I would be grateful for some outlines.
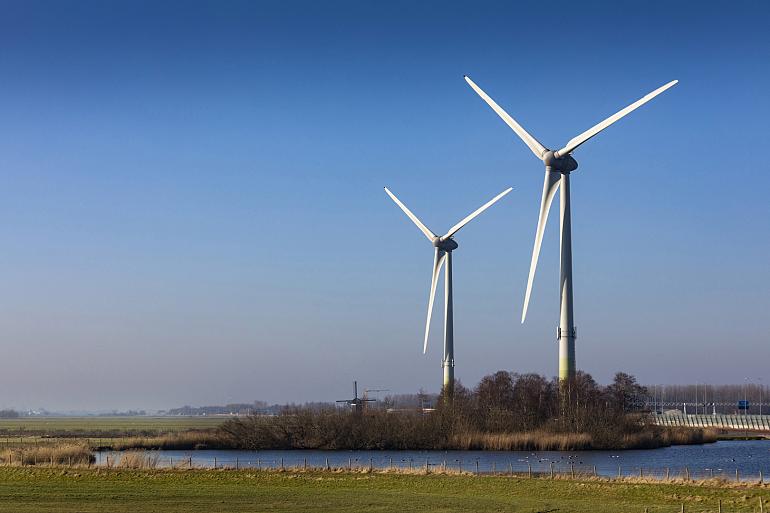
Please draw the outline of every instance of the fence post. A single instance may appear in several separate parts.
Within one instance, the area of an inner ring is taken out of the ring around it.
[[[352,459],[353,458],[349,457],[349,463],[348,468],[350,472],[352,469]]]
[[[759,472],[759,484],[763,484],[763,473],[761,469]]]
[[[550,476],[552,480],[554,477],[554,473],[553,462],[551,462],[549,463],[550,467]]]
[[[214,460],[214,469],[218,468],[217,467],[217,459],[215,455]]]
[[[373,459],[374,458],[370,457],[370,461],[369,470],[371,473],[373,470]]]
[[[722,513],[722,501],[723,500],[719,499],[718,504],[718,513]]]
[[[425,473],[428,474],[429,472],[429,460],[430,459],[426,458],[425,469]]]
[[[597,472],[596,465],[593,465],[593,476],[596,477],[597,477]]]
[[[236,457],[236,470],[239,470],[239,459],[240,458]]]
[[[325,462],[326,470],[330,470],[329,462],[328,457],[326,457]]]
[[[639,477],[642,478],[643,478],[643,469],[644,468],[640,467],[639,472]]]
[[[689,481],[690,479],[690,475],[689,468],[687,467],[685,467],[686,480]]]
[[[173,468],[173,457],[169,457],[170,463],[170,467]]]
[[[459,472],[462,473],[462,459],[458,459],[458,464]]]
[[[685,511],[685,507],[683,502],[681,505],[681,513],[684,513]]]
[[[479,474],[479,461],[477,458],[476,463],[476,474]]]
[[[618,476],[617,476],[619,480],[622,476],[621,467],[619,464],[618,469]]]
[[[190,455],[189,460],[189,467],[191,470],[192,466],[192,458]]]
[[[509,475],[513,476],[512,462],[509,461]],[[531,463],[530,465],[530,479],[531,477]]]
[[[735,479],[737,483],[739,480],[739,472],[738,468],[736,468],[735,473]]]
[[[257,458],[257,469],[260,470],[261,470],[261,459],[259,458]]]
[[[666,481],[669,481],[670,479],[670,471],[669,467],[666,467]]]
[[[494,474],[496,470],[495,466],[495,462],[493,462],[495,461],[491,462],[491,472]]]
[[[759,497],[759,501],[760,513],[764,513],[763,502],[762,497]]]
[[[528,462],[528,478],[531,479],[532,477],[532,473],[531,462]]]
[[[574,463],[571,462],[570,465],[571,474],[571,478],[574,479],[575,477],[574,467]]]
[[[393,468],[393,458],[391,457],[390,456],[389,465],[390,470],[394,469]]]
[[[283,456],[280,460],[281,468],[282,472],[284,469],[284,463]]]
[[[305,456],[303,463],[303,468],[306,472],[307,468],[307,459]]]

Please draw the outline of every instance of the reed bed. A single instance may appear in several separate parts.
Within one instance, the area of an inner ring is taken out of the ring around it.
[[[592,436],[586,433],[552,433],[540,431],[517,433],[485,433],[477,432],[457,434],[452,437],[451,445],[455,448],[462,450],[523,450],[527,451],[562,450],[584,450],[592,448]]]
[[[157,453],[150,451],[143,451],[131,450],[121,454],[115,468],[132,469],[155,469],[159,467],[160,457]]]
[[[75,465],[92,464],[95,460],[94,455],[89,446],[80,442],[73,444],[50,445],[30,446],[22,446],[10,449],[6,449],[0,452],[0,464],[9,465]]]
[[[122,439],[113,441],[108,448],[115,450],[147,449],[180,450],[211,449],[227,449],[232,448],[232,443],[228,443],[224,438],[222,434],[217,431],[199,430],[190,430],[192,431],[176,432],[162,435],[147,437],[138,437]]]
[[[710,443],[716,442],[719,435],[719,431],[715,429],[681,428],[668,428],[657,430],[648,430],[624,435],[621,448],[626,449],[649,449],[674,445],[688,445]]]

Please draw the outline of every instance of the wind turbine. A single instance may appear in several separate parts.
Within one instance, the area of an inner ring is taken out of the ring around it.
[[[442,266],[446,263],[445,280],[444,352],[442,361],[443,375],[443,385],[445,394],[451,396],[453,392],[454,380],[453,300],[452,291],[452,252],[459,247],[453,237],[461,228],[512,190],[511,187],[499,194],[456,224],[443,236],[436,235],[423,224],[386,186],[385,191],[390,197],[423,233],[435,248],[430,291],[425,331],[423,352],[426,353],[432,312],[438,279]]]
[[[551,204],[557,189],[561,184],[560,204],[560,320],[557,335],[559,343],[559,378],[563,380],[573,377],[576,369],[575,358],[575,346],[576,332],[573,315],[571,222],[569,178],[571,172],[578,168],[578,164],[571,154],[578,147],[620,119],[679,82],[674,80],[662,86],[572,139],[561,149],[553,151],[545,147],[526,131],[490,97],[466,75],[465,80],[478,94],[524,142],[530,149],[545,164],[545,173],[542,197],[521,321],[525,321],[544,230]]]

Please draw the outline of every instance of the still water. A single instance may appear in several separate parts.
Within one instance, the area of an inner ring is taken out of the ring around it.
[[[712,444],[670,447],[650,450],[605,451],[342,451],[294,450],[245,451],[225,450],[174,451],[170,450],[149,451],[148,456],[156,461],[158,466],[202,467],[277,468],[286,467],[331,468],[385,468],[389,467],[423,469],[439,470],[444,467],[450,469],[484,473],[495,472],[532,472],[550,474],[552,468],[555,473],[594,474],[609,476],[637,476],[641,474],[646,477],[665,477],[667,469],[672,478],[689,474],[691,478],[716,477],[735,479],[736,468],[740,479],[757,479],[760,472],[770,480],[770,440],[748,441],[721,441]],[[121,452],[104,452],[97,455],[97,464],[112,466],[120,463]]]

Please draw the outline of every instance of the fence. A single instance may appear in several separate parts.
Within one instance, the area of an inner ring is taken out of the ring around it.
[[[676,467],[653,467],[626,465],[586,464],[575,461],[540,461],[530,462],[518,460],[498,461],[483,461],[479,459],[411,458],[378,457],[360,458],[352,457],[344,458],[337,457],[313,458],[299,456],[274,458],[261,458],[259,453],[237,456],[203,456],[190,454],[173,456],[166,456],[154,451],[145,451],[150,466],[160,468],[187,468],[275,470],[354,471],[358,472],[385,471],[407,471],[423,473],[456,473],[486,475],[509,475],[556,479],[596,477],[618,479],[639,478],[654,481],[700,481],[713,479],[743,483],[766,484],[767,471],[755,470],[751,472],[738,468],[680,466]],[[117,452],[98,453],[94,465],[98,467],[121,467],[121,459],[125,453]]]
[[[759,431],[770,431],[770,415],[741,415],[707,414],[688,415],[682,414],[653,414],[653,419],[657,425],[672,427],[698,427],[707,428],[711,427],[727,429]]]

